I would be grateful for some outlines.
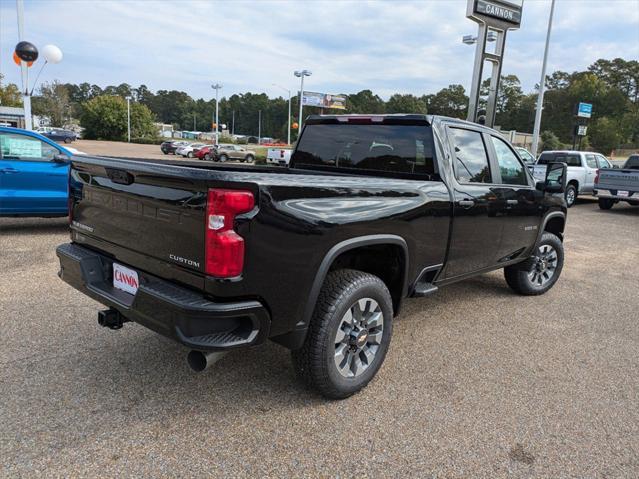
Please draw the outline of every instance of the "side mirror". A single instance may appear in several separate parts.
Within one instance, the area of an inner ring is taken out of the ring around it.
[[[67,163],[70,159],[67,155],[60,153],[56,153],[58,154],[55,154],[52,160],[53,162],[58,163]]]
[[[567,173],[567,164],[560,162],[547,163],[546,177],[544,182],[540,182],[536,185],[539,190],[550,193],[563,193],[566,187]]]

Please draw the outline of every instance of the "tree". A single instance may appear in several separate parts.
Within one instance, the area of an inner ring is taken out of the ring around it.
[[[541,133],[541,140],[540,151],[548,151],[560,149],[562,145],[557,136],[551,131],[546,130]]]
[[[81,126],[85,129],[84,134],[85,138],[90,139],[117,140],[125,140],[127,136],[127,103],[122,97],[104,95],[89,100],[85,105],[81,120]],[[133,102],[131,106],[131,137],[136,138],[155,138],[157,134],[153,121],[153,114],[146,106]]]
[[[64,127],[72,115],[70,96],[67,86],[56,80],[51,82],[42,84],[39,91],[39,96],[32,97],[33,107],[33,113],[40,116],[45,116],[49,118],[52,127]]]
[[[385,109],[385,104],[382,98],[375,94],[370,90],[366,89],[355,94],[347,95],[347,111],[351,113],[369,114],[376,113],[384,113]]]
[[[427,114],[427,104],[425,99],[417,97],[411,94],[393,94],[386,103],[386,113],[416,113]]]
[[[594,121],[589,128],[588,135],[590,143],[595,149],[605,154],[608,154],[617,147],[620,141],[620,136],[618,132],[619,128],[617,123],[611,119],[606,117],[602,117]]]
[[[465,90],[462,85],[452,84],[446,88],[442,89],[435,94],[424,97],[427,104],[427,111],[432,114],[447,116],[455,118],[466,118],[469,97],[465,94]]]
[[[10,83],[5,86],[2,85],[2,81],[4,77],[0,72],[0,106],[13,107],[22,107],[22,96],[20,91],[17,85]]]

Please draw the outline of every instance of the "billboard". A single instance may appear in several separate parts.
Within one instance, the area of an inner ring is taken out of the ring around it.
[[[591,118],[592,114],[592,104],[581,102],[578,105],[577,111],[577,115],[578,117],[587,118]]]
[[[330,109],[346,109],[346,97],[342,95],[337,95],[313,92],[304,91],[302,97],[302,106],[311,106]]]

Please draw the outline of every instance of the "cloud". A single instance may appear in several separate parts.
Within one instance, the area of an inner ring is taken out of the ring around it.
[[[452,83],[460,83],[468,88],[472,71],[474,48],[461,44],[462,35],[476,32],[476,25],[465,18],[466,0],[392,1],[236,1],[232,2],[180,1],[53,1],[31,2],[26,0],[26,37],[38,45],[53,43],[62,47],[65,57],[61,64],[48,66],[41,79],[47,81],[56,78],[66,82],[88,82],[100,85],[127,83],[135,86],[145,84],[152,89],[179,89],[197,97],[212,98],[211,82],[222,82],[224,95],[247,91],[264,91],[275,97],[283,93],[271,84],[282,84],[295,92],[298,84],[292,73],[295,69],[308,68],[314,72],[305,85],[309,90],[350,93],[367,87],[385,97],[395,92],[421,94],[434,92]],[[550,72],[557,69],[569,71],[583,69],[600,57],[639,59],[639,0],[591,1],[557,1],[549,65]],[[539,80],[550,0],[529,1],[524,3],[522,29],[508,34],[503,72],[519,76],[528,92]],[[14,2],[1,2],[0,7],[0,69],[9,81],[19,82],[18,72],[11,60],[11,51],[17,40]]]

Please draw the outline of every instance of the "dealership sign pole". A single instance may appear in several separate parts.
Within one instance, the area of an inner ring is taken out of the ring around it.
[[[536,111],[531,152],[534,157],[537,157],[542,114],[543,106],[543,101],[545,90],[545,83],[547,62],[552,25],[553,16],[554,14],[555,0],[552,0],[548,26],[543,60],[542,67],[541,80],[540,80]]]
[[[477,42],[467,119],[474,122],[480,122],[492,127],[495,120],[496,104],[502,66],[506,35],[507,31],[518,29],[521,23],[523,0],[518,2],[502,0],[468,0],[467,9],[467,17],[479,24]],[[485,61],[492,62],[492,69],[487,106],[485,115],[478,115],[478,110],[481,88],[483,70]],[[489,30],[497,34],[495,53],[486,52],[486,47]]]

